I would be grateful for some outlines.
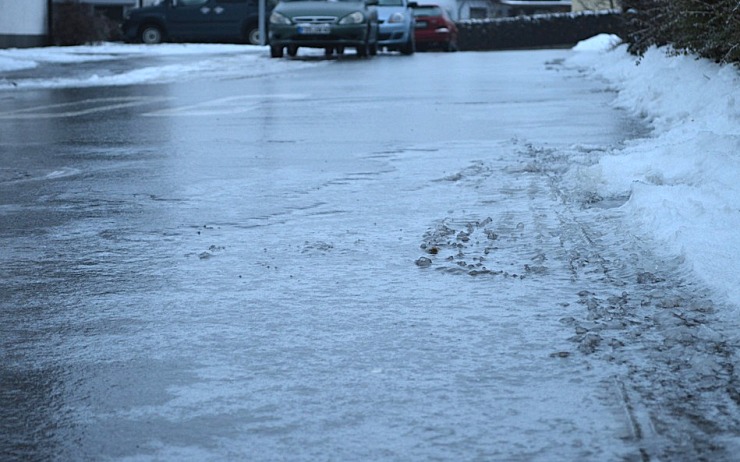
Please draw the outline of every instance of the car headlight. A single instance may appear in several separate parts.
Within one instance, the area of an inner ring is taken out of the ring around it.
[[[290,19],[283,15],[277,12],[272,12],[269,18],[269,22],[272,24],[275,24],[290,25],[291,23]]]
[[[339,22],[340,25],[356,24],[360,24],[365,21],[365,17],[363,13],[357,11],[343,17]]]
[[[404,14],[400,12],[396,12],[391,15],[388,20],[388,23],[400,23],[404,21]]]

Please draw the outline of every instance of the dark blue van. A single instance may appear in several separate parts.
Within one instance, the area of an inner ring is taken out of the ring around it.
[[[124,36],[127,41],[154,44],[166,41],[179,42],[233,42],[259,44],[258,0],[162,0],[155,5],[129,10],[122,26]],[[268,12],[272,2],[268,1]]]

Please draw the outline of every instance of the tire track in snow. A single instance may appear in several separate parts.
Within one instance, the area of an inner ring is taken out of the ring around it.
[[[502,166],[479,162],[436,181],[453,183],[464,190],[481,190],[479,206],[435,222],[422,237],[417,266],[466,277],[490,278],[493,284],[502,279],[529,284],[549,284],[562,307],[575,303],[581,307],[581,315],[561,318],[564,327],[572,330],[573,351],[554,351],[553,357],[579,356],[593,367],[617,371],[598,391],[605,400],[620,404],[629,433],[625,438],[633,443],[637,451],[626,460],[733,460],[740,430],[736,340],[723,333],[711,295],[698,283],[679,258],[674,261],[662,261],[651,252],[652,243],[633,233],[618,207],[626,198],[599,198],[565,187],[562,173],[580,162],[588,163],[588,152],[571,151],[563,152],[522,145],[519,168],[506,167],[504,185],[490,198],[484,194],[485,185]],[[528,199],[526,209],[521,208],[523,195]]]
[[[740,381],[737,371],[736,339],[723,332],[718,310],[706,288],[700,285],[678,257],[673,261],[662,261],[653,255],[650,242],[634,234],[618,209],[610,206],[600,207],[600,202],[621,203],[621,198],[593,198],[565,188],[561,180],[563,166],[572,164],[578,153],[553,151],[529,146],[525,151],[533,166],[549,179],[551,190],[563,206],[558,214],[562,229],[562,245],[573,279],[585,287],[577,294],[585,312],[580,319],[563,319],[564,323],[576,330],[573,340],[582,354],[590,356],[593,360],[623,366],[625,373],[614,378],[613,390],[622,401],[632,428],[632,438],[639,447],[641,460],[735,460],[738,444],[736,436],[740,431]]]

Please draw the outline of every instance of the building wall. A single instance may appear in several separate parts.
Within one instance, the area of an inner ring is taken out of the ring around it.
[[[491,18],[501,18],[526,15],[525,16],[540,14],[570,12],[572,3],[570,0],[457,0],[456,5],[456,15],[453,15],[453,19],[458,20],[474,19],[479,20]],[[619,0],[582,0],[580,1],[593,3],[598,2],[613,2]],[[571,0],[574,2],[578,0]]]
[[[86,3],[95,5],[106,6],[127,6],[131,7],[136,6],[141,6],[143,0],[78,0],[82,3]],[[66,0],[52,0],[56,3],[61,3]]]
[[[42,46],[48,43],[48,0],[0,0],[0,48],[18,48]]]
[[[93,7],[95,11],[115,21],[122,21],[125,12],[130,9],[145,6],[155,1],[153,0],[75,0],[80,3],[89,5]],[[54,4],[66,2],[70,0],[52,0]]]
[[[456,10],[453,19],[457,20],[472,19],[479,19],[492,18],[504,16],[502,7],[499,3],[493,0],[458,0]]]
[[[576,12],[581,11],[594,11],[613,10],[621,8],[621,0],[572,0],[572,11]]]

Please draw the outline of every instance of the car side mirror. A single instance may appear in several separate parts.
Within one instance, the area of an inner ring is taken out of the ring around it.
[[[409,2],[408,5],[409,8],[416,8],[420,5],[416,2]]]
[[[365,3],[368,6],[377,6],[379,3],[379,1],[377,0],[366,0]]]

